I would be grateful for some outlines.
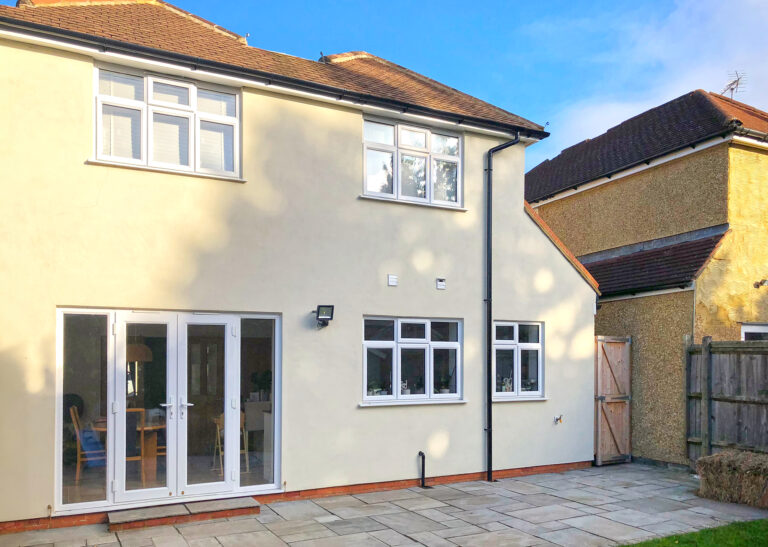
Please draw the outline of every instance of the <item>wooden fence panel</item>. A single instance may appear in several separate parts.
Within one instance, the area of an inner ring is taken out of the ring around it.
[[[768,342],[713,342],[706,336],[701,345],[686,344],[687,425],[688,455],[692,463],[701,456],[731,448],[768,453]]]

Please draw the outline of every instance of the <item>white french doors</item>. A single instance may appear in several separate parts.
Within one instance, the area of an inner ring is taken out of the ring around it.
[[[112,483],[116,502],[142,501],[180,496],[231,492],[236,488],[240,454],[239,339],[238,332],[239,318],[231,315],[154,312],[120,311],[116,313],[115,378],[111,411],[114,417],[115,445],[115,479]]]

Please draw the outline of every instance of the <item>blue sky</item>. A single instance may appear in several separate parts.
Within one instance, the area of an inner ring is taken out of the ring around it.
[[[734,98],[768,110],[768,0],[588,1],[540,0],[536,2],[489,1],[485,2],[452,1],[320,2],[285,0],[278,2],[235,0],[216,2],[200,0],[174,0],[174,4],[241,34],[249,33],[250,45],[312,59],[324,54],[364,49],[542,124],[547,123],[552,136],[528,149],[527,169],[586,137],[593,137],[625,119],[696,88],[720,92],[733,69],[744,70],[748,76],[746,90]]]

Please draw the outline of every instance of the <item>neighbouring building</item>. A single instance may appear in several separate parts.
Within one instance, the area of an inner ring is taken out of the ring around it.
[[[547,136],[541,126],[363,51],[331,55],[312,61],[250,47],[245,38],[166,3],[154,0],[78,1],[22,0],[16,7],[0,6],[0,192],[0,437],[0,522],[36,519],[198,499],[274,494],[417,479],[419,450],[426,453],[427,475],[447,481],[477,478],[486,468],[486,403],[493,405],[493,462],[500,475],[524,468],[564,469],[589,465],[593,457],[593,344],[596,283],[524,202],[524,148]],[[488,150],[518,137],[520,142],[494,155],[492,220],[493,326],[486,327],[486,163]],[[493,395],[486,400],[486,366],[492,366]],[[490,332],[493,361],[485,361]]]
[[[718,94],[697,90],[629,119],[601,135],[574,145],[526,174],[526,198],[600,283],[601,293],[596,321],[596,335],[632,335],[632,422],[633,456],[686,465],[684,334],[698,339],[711,335],[715,340],[768,339],[768,155],[768,113]]]

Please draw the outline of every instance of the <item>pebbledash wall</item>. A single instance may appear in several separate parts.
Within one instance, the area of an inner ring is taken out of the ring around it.
[[[504,139],[468,133],[464,137],[464,212],[359,199],[362,188],[362,112],[251,89],[243,89],[242,154],[244,183],[87,164],[93,146],[94,62],[90,57],[0,40],[0,103],[5,113],[0,139],[0,300],[0,431],[3,439],[0,454],[0,521],[47,516],[54,499],[55,334],[57,306],[279,313],[282,318],[282,478],[287,491],[417,477],[416,453],[425,450],[431,477],[484,470],[483,196],[485,151]],[[498,155],[495,173],[495,320],[542,320],[545,334],[545,401],[495,403],[495,466],[499,469],[584,461],[593,459],[593,334],[595,293],[523,211],[524,148],[520,144]],[[464,404],[362,408],[362,317],[367,314],[463,318]],[[330,327],[317,331],[308,312],[320,303],[336,304],[336,315]],[[388,273],[399,274],[399,287],[386,287]],[[434,290],[437,276],[447,278],[448,290]],[[553,425],[553,416],[562,414],[563,425]]]

